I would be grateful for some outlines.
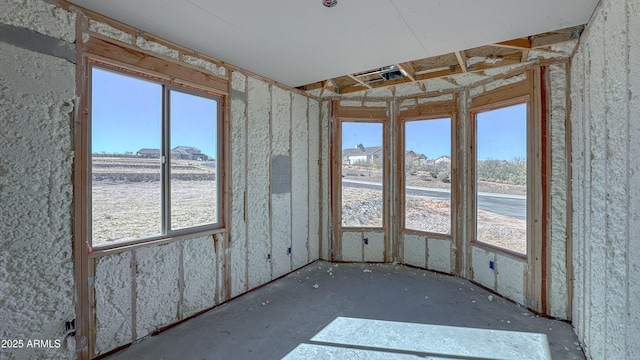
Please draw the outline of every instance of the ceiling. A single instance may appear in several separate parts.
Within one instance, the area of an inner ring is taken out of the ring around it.
[[[467,56],[459,51],[515,39],[532,40],[531,35],[541,34],[546,36],[575,33],[574,27],[587,23],[599,0],[488,0],[480,1],[458,0],[338,0],[337,6],[330,8],[324,7],[321,0],[239,1],[203,0],[70,0],[72,2],[157,36],[292,87],[312,86],[325,80],[349,77],[355,86],[367,87],[357,75],[372,69],[379,70],[389,65],[412,66],[415,60],[450,54]],[[412,69],[401,69],[403,76]]]

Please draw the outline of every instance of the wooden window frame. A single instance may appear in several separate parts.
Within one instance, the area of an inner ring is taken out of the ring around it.
[[[342,236],[344,232],[377,232],[385,234],[384,249],[384,262],[388,261],[390,256],[390,240],[389,236],[390,220],[388,215],[391,210],[391,198],[389,194],[390,179],[388,175],[390,167],[390,150],[389,137],[390,117],[388,112],[389,108],[389,103],[384,107],[341,107],[338,101],[333,101],[331,110],[332,128],[331,159],[331,186],[333,190],[331,195],[332,233],[330,257],[331,261],[342,261]],[[381,123],[383,127],[382,139],[383,143],[383,181],[382,185],[383,203],[382,227],[342,227],[342,122]]]
[[[542,148],[539,109],[539,98],[536,94],[535,70],[524,71],[527,76],[525,80],[490,91],[473,98],[468,112],[469,116],[469,126],[468,143],[469,155],[468,164],[469,174],[468,179],[472,179],[468,184],[471,203],[468,212],[469,245],[479,247],[491,251],[496,251],[505,255],[531,263],[531,259],[539,258],[540,246],[537,241],[541,232],[541,224],[539,220],[541,216],[542,189],[540,153]],[[524,254],[495,245],[477,240],[477,163],[477,130],[476,117],[478,113],[499,109],[523,103],[527,104],[527,123],[526,127],[527,147],[527,192],[526,207],[527,211],[526,226],[526,245],[527,253]]]
[[[87,119],[86,123],[87,139],[85,151],[88,155],[86,168],[87,174],[86,180],[87,212],[87,228],[86,241],[92,251],[105,250],[126,246],[174,238],[181,238],[195,234],[208,233],[221,228],[223,223],[224,213],[221,204],[224,195],[220,173],[224,165],[216,160],[216,177],[215,181],[216,191],[216,222],[171,230],[171,181],[170,170],[171,162],[169,138],[170,134],[169,95],[173,91],[216,101],[216,157],[223,152],[222,136],[223,132],[223,96],[200,88],[178,84],[126,67],[89,59],[87,65],[88,78],[87,85]],[[147,81],[161,86],[162,108],[160,143],[160,152],[165,161],[160,161],[161,177],[160,189],[161,193],[161,226],[159,234],[132,239],[94,244],[92,240],[92,232],[93,220],[91,208],[92,196],[91,156],[92,152],[92,124],[91,113],[92,99],[93,69],[98,69],[142,81]]]
[[[398,191],[400,191],[399,198],[398,214],[399,220],[399,230],[401,234],[407,234],[453,240],[457,227],[457,217],[453,215],[457,213],[459,180],[457,168],[458,156],[456,151],[457,147],[457,114],[455,101],[450,104],[444,104],[434,106],[426,105],[423,109],[418,112],[424,115],[416,115],[414,110],[413,113],[401,113],[398,119],[397,129],[398,139],[397,147],[398,161]],[[450,233],[446,234],[442,233],[406,228],[406,194],[405,161],[406,136],[405,125],[408,122],[415,121],[443,119],[446,118],[450,119],[451,152],[451,185],[450,189],[451,193],[450,206]]]

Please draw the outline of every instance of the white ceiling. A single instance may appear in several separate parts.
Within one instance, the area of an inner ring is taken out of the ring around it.
[[[72,0],[72,2],[191,49],[290,86],[299,86],[347,74],[392,64],[424,58],[587,23],[599,0],[338,0],[338,5],[332,8],[323,7],[321,0],[283,0],[277,1],[237,0]]]

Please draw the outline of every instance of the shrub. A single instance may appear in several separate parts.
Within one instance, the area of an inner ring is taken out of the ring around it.
[[[443,172],[438,173],[437,176],[438,181],[444,182],[446,183],[450,182],[450,178],[448,173],[443,171]]]

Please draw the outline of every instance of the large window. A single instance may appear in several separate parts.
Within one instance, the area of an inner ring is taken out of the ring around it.
[[[93,65],[91,70],[90,127],[90,152],[91,246],[106,246],[118,242],[157,238],[215,227],[220,222],[218,169],[220,98],[207,93],[171,85],[156,80]]]
[[[342,227],[382,227],[384,214],[383,193],[384,163],[383,123],[353,122],[342,122],[342,223]]]
[[[476,141],[476,240],[520,254],[527,254],[527,103],[519,104],[481,112],[475,113]]]
[[[405,229],[444,234],[451,234],[451,170],[452,166],[451,149],[451,117],[425,120],[413,120],[404,122],[405,143],[404,152],[404,193]]]

